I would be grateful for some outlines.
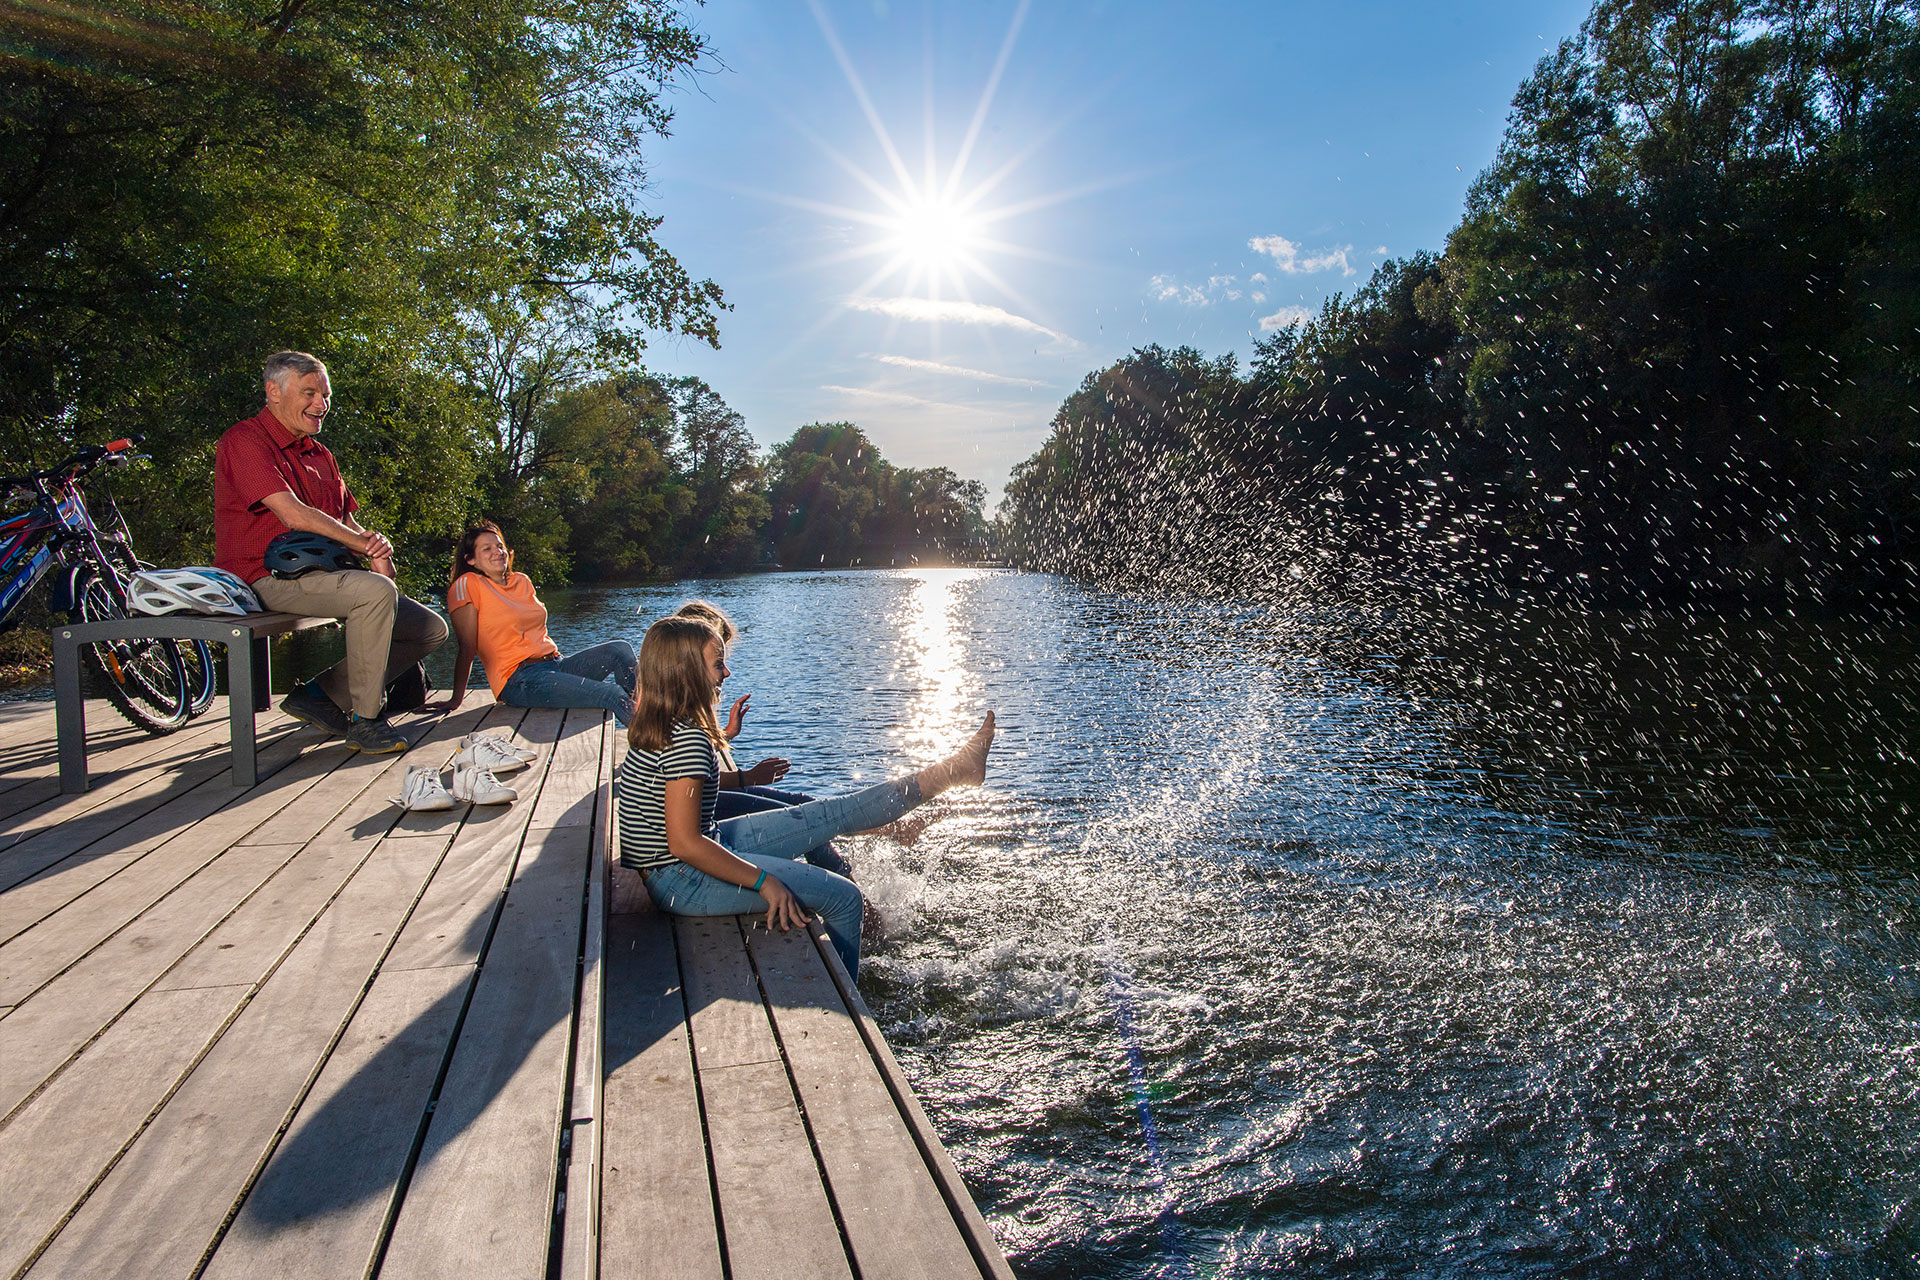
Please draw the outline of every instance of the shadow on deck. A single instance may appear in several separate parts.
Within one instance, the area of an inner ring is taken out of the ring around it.
[[[261,719],[261,783],[243,792],[229,785],[221,711],[168,739],[115,730],[93,738],[95,787],[81,796],[59,794],[49,706],[0,707],[0,1276],[574,1276],[1009,1276],[1003,1258],[824,937],[768,934],[747,917],[678,922],[654,913],[605,917],[611,783],[619,737],[602,713],[500,708],[480,696],[456,716],[401,725],[415,744],[405,756],[361,757],[273,714]],[[408,765],[445,762],[475,729],[503,730],[540,753],[513,805],[404,816],[388,802]]]

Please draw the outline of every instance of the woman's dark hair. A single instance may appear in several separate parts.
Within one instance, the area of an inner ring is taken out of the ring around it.
[[[472,559],[478,538],[484,534],[491,533],[498,538],[507,552],[507,567],[510,574],[513,570],[513,553],[498,525],[488,520],[482,520],[467,529],[461,536],[454,555],[448,584],[449,588],[466,572],[482,572]]]

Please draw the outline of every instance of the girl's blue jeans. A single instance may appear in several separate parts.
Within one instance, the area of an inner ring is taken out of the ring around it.
[[[810,912],[819,915],[848,973],[857,977],[863,899],[858,886],[844,877],[803,861],[804,855],[840,835],[886,825],[918,806],[922,800],[917,780],[909,777],[878,784],[849,794],[737,817],[718,824],[715,839],[734,853],[778,878]],[[760,894],[709,875],[679,861],[648,871],[647,890],[658,908],[674,915],[705,916],[754,913],[766,907]]]
[[[768,786],[751,786],[746,788],[721,790],[718,794],[714,816],[715,822],[723,822],[735,817],[808,803],[817,798],[811,795]],[[804,854],[806,862],[851,879],[851,866],[830,842]]]
[[[612,712],[619,723],[626,724],[631,715],[637,678],[637,660],[632,646],[624,639],[601,643],[559,660],[523,662],[513,670],[501,688],[500,701],[510,706],[558,708],[603,708]]]

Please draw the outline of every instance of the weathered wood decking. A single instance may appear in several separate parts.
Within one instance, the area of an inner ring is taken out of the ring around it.
[[[403,756],[361,757],[272,712],[260,719],[260,783],[242,791],[229,782],[222,708],[168,739],[116,728],[109,707],[91,706],[93,790],[60,794],[50,705],[0,706],[0,1277],[500,1277],[1010,1276],[1003,1259],[824,938],[766,933],[749,918],[674,922],[655,913],[605,916],[609,795],[619,736],[602,714],[498,708],[480,694],[456,716],[401,725],[417,745]],[[447,761],[462,733],[501,727],[541,753],[513,805],[404,816],[388,803],[407,765]]]

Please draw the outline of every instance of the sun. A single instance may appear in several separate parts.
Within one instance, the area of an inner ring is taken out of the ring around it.
[[[985,220],[972,214],[958,202],[942,198],[939,194],[918,194],[903,201],[901,209],[882,219],[885,248],[901,266],[930,277],[957,273],[958,269],[971,265],[984,244]]]

